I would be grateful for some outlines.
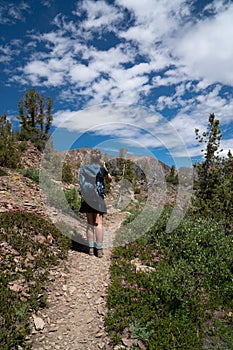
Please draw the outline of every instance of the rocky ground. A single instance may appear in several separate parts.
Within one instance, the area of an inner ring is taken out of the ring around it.
[[[48,307],[39,311],[36,315],[32,315],[31,322],[31,333],[27,340],[32,343],[32,350],[47,350],[51,349],[69,350],[124,349],[130,349],[131,340],[126,337],[122,339],[122,345],[113,347],[110,346],[110,340],[104,328],[104,316],[107,312],[106,303],[107,288],[110,281],[109,269],[111,262],[111,252],[113,240],[117,230],[128,213],[114,209],[114,205],[109,205],[109,212],[104,219],[104,255],[102,259],[87,254],[87,247],[76,243],[69,252],[68,259],[50,271],[50,282],[47,287]],[[64,222],[76,233],[85,240],[85,220],[80,221],[75,218],[63,214],[53,208],[49,208],[44,205],[41,196],[40,188],[36,183],[17,172],[7,169],[7,176],[0,176],[0,212],[18,210],[34,212],[50,219],[55,223]],[[30,149],[24,160],[24,167],[39,167],[40,161],[38,154],[34,149]],[[131,193],[126,195],[126,203],[131,201]],[[144,349],[143,344],[138,344],[139,348]]]
[[[102,349],[114,349],[109,345],[110,340],[104,328],[104,316],[106,313],[106,295],[109,282],[109,272],[111,248],[105,247],[104,252],[104,256],[100,259],[95,256],[88,256],[86,249],[78,245],[70,250],[67,261],[58,267],[51,271],[51,282],[48,287],[48,308],[42,310],[32,317],[32,332],[30,338],[33,343],[33,350],[45,350],[54,349],[71,350],[87,349],[91,350]],[[122,215],[116,214],[111,214],[105,226],[105,237],[111,235],[122,220]],[[122,347],[127,349],[127,346]],[[118,347],[113,348],[118,349]]]
[[[64,350],[99,349],[112,349],[109,344],[110,340],[104,328],[104,316],[106,313],[106,295],[109,282],[109,272],[111,249],[110,247],[105,247],[104,252],[104,256],[100,259],[94,256],[89,256],[86,249],[77,244],[69,252],[68,258],[66,262],[51,271],[51,281],[47,288],[48,300],[48,308],[41,310],[37,315],[33,315],[31,322],[32,331],[29,340],[33,342],[33,350],[39,350],[60,349]],[[122,214],[116,213],[110,214],[105,226],[105,237],[114,234],[116,227],[120,225],[122,219]]]
[[[109,268],[111,261],[111,248],[115,233],[127,214],[111,207],[104,220],[104,254],[103,258],[92,257],[87,254],[87,247],[74,242],[73,249],[69,250],[68,258],[50,271],[50,282],[47,286],[48,307],[40,310],[37,314],[33,314],[31,318],[31,333],[28,337],[28,342],[32,342],[32,350],[61,349],[65,350],[98,349],[112,349],[109,344],[110,340],[104,328],[104,316],[106,312],[106,295],[109,282]],[[63,221],[85,240],[85,220],[78,220],[60,213],[54,208],[45,207],[42,201],[39,186],[18,172],[7,169],[8,176],[0,176],[0,212],[19,210],[34,212],[50,219],[55,223]],[[123,348],[127,349],[126,343]]]

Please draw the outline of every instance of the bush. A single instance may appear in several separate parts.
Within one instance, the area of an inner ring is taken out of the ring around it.
[[[39,184],[39,169],[38,169],[34,167],[29,167],[27,168],[18,170],[24,175],[24,176],[29,178],[35,182],[35,183]]]
[[[8,174],[6,171],[6,169],[1,169],[0,167],[0,176],[7,176]]]
[[[21,159],[20,160],[21,153],[17,143],[15,135],[12,130],[12,125],[10,121],[7,118],[7,117],[5,113],[0,117],[0,166],[5,167],[11,168],[13,169],[18,167],[16,166],[19,166]]]
[[[63,165],[62,172],[62,180],[64,183],[71,184],[74,180],[74,176],[73,176],[71,167],[68,163],[64,163]]]
[[[168,350],[173,349],[202,349],[207,340],[211,344],[211,328],[215,327],[214,338],[221,342],[221,349],[229,349],[233,340],[233,322],[227,315],[231,315],[233,304],[233,270],[232,259],[233,253],[232,236],[226,235],[220,225],[212,220],[196,219],[188,217],[171,233],[166,233],[165,228],[170,211],[166,210],[157,223],[144,237],[136,241],[115,248],[112,258],[111,275],[112,282],[110,286],[107,300],[109,311],[105,320],[107,328],[112,338],[113,344],[117,344],[127,331],[135,343],[140,339],[148,349]],[[139,259],[142,264],[154,268],[154,272],[137,273],[131,262],[135,258]],[[215,310],[222,310],[225,318],[219,321],[221,326],[217,326]]]
[[[69,210],[69,205],[65,196],[65,194],[62,188],[62,186],[61,182],[58,182],[52,179],[49,174],[44,171],[40,171],[40,185],[42,192],[43,190],[44,197],[44,201],[50,206],[60,209],[64,212],[70,211]]]
[[[79,195],[78,197],[77,190],[75,188],[68,190],[64,190],[65,196],[67,201],[70,206],[71,210],[72,209],[77,215],[81,204],[81,198]]]
[[[0,348],[3,350],[15,349],[20,345],[25,349],[29,348],[31,344],[26,344],[25,340],[26,336],[29,332],[29,318],[31,313],[46,305],[46,297],[44,289],[48,274],[48,268],[52,265],[57,263],[58,259],[62,259],[66,258],[68,249],[70,243],[53,224],[34,214],[25,212],[15,211],[16,212],[2,213],[0,217],[0,257],[0,298],[1,309],[0,324],[1,328],[0,337]]]

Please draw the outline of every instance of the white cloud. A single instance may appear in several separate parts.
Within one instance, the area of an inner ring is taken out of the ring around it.
[[[88,109],[76,112],[67,110],[57,112],[54,117],[54,124],[61,130],[65,129],[72,132],[71,139],[72,137],[71,144],[83,134],[91,130],[96,135],[109,136],[110,140],[112,138],[125,140],[135,142],[146,148],[166,147],[171,153],[180,150],[185,157],[189,156],[184,142],[171,123],[170,123],[160,115],[144,108],[134,107],[124,103],[121,104],[111,105],[102,105],[91,107]],[[61,137],[61,133],[58,131],[58,137]]]
[[[22,1],[16,5],[16,4],[12,2],[8,2],[2,3],[1,1],[0,8],[0,23],[3,24],[14,24],[18,21],[20,21],[24,22],[25,20],[25,13],[29,12],[30,7],[26,2]]]
[[[186,74],[194,79],[206,79],[211,83],[219,82],[225,84],[233,85],[233,48],[232,44],[233,30],[233,3],[228,8],[212,17],[208,17],[199,21],[196,25],[192,26],[187,30],[186,28],[182,38],[178,37],[174,46],[173,47],[174,52],[183,64],[183,69]]]
[[[229,138],[231,139],[221,140],[220,148],[224,149],[222,150],[224,151],[220,153],[222,154],[220,155],[227,156],[230,149],[232,156],[233,154],[233,138]]]
[[[163,54],[166,58],[165,40],[179,28],[179,23],[181,18],[189,14],[189,8],[187,5],[185,0],[176,0],[172,1],[164,0],[147,0],[143,1],[137,0],[117,0],[118,4],[127,8],[133,15],[135,19],[135,23],[126,31],[121,31],[120,36],[128,40],[131,40],[138,43],[141,52],[152,58],[154,54],[153,51],[156,50],[164,51]]]
[[[227,9],[228,5],[229,5],[230,1],[217,0],[213,0],[213,1],[209,3],[205,6],[203,11],[204,13],[206,12],[214,14],[216,14]]]
[[[98,77],[98,72],[85,65],[81,64],[76,64],[70,69],[69,74],[71,78],[71,82],[76,83],[80,83],[80,86],[87,86],[85,85],[91,82],[96,78]]]
[[[84,0],[82,4],[82,11],[86,12],[88,18],[84,21],[83,26],[86,30],[90,30],[90,29],[95,31],[102,29],[106,27],[109,29],[114,24],[118,23],[119,21],[123,19],[123,14],[118,11],[117,8],[108,4],[104,1],[100,0],[96,2],[94,2],[90,0]],[[77,10],[76,14],[80,16],[80,3],[77,3]]]
[[[4,45],[0,45],[0,62],[8,63],[13,60],[14,57],[19,54],[19,45],[20,41],[18,40],[14,40],[8,44]]]
[[[10,48],[8,47],[10,46],[2,46],[1,44],[0,49],[0,62],[8,62],[12,59],[11,54],[12,56],[12,52]]]
[[[65,71],[60,68],[61,64],[60,62],[53,60],[48,61],[50,62],[38,61],[33,61],[27,64],[24,68],[24,73],[27,78],[35,85],[39,85],[52,86],[60,85],[64,83],[64,77]]]
[[[233,122],[233,117],[232,113],[233,107],[233,101],[230,102],[226,99],[218,95],[219,91],[219,85],[209,92],[204,92],[196,97],[186,101],[186,103],[184,106],[171,121],[174,127],[182,138],[189,149],[193,149],[191,148],[194,147],[193,151],[194,153],[199,149],[194,146],[198,143],[195,138],[195,128],[198,128],[201,132],[206,131],[209,117],[210,113],[214,113],[216,118],[220,121],[220,128],[221,130],[227,125]]]
[[[53,1],[51,0],[41,0],[41,4],[44,6],[49,8],[52,7],[53,3]]]

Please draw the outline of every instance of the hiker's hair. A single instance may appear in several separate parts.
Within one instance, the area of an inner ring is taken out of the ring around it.
[[[100,163],[102,157],[101,152],[97,149],[93,149],[90,154],[90,162],[93,163]]]

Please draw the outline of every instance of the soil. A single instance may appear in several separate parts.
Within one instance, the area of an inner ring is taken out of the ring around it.
[[[107,311],[106,304],[107,287],[108,287],[110,280],[109,268],[111,263],[111,253],[112,249],[109,243],[112,239],[117,229],[127,214],[116,211],[106,215],[104,219],[104,255],[101,259],[88,254],[87,247],[75,242],[72,250],[70,249],[67,260],[50,271],[50,282],[47,288],[48,302],[48,307],[39,311],[37,315],[33,315],[31,322],[32,331],[28,340],[33,342],[32,350],[47,350],[51,349],[62,350],[90,350],[103,349],[107,350],[112,349],[127,349],[127,346],[118,347],[120,346],[111,347],[109,338],[104,326],[104,317]],[[84,226],[81,232],[85,235]]]

